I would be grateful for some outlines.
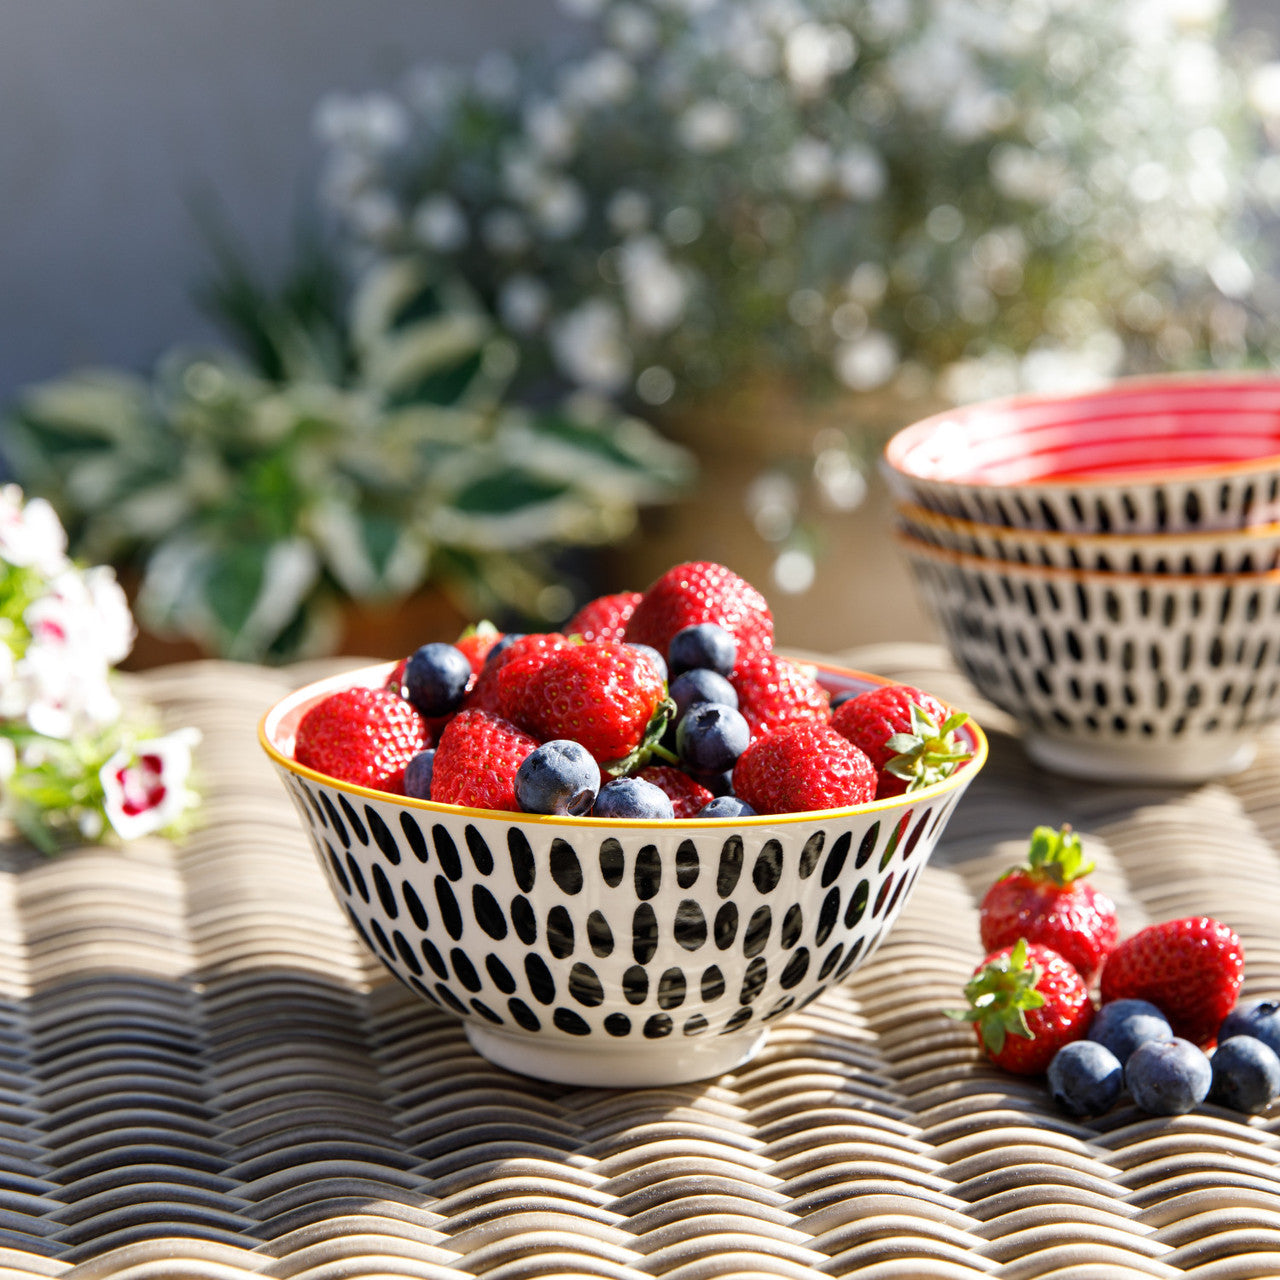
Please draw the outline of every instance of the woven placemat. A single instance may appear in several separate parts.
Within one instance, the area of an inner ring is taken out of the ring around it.
[[[945,1017],[978,956],[976,897],[1022,849],[1033,825],[1069,821],[1082,833],[1127,932],[1159,918],[1208,912],[1235,926],[1248,948],[1247,994],[1280,994],[1280,736],[1269,738],[1247,774],[1198,788],[1117,788],[1059,780],[1030,765],[1000,714],[980,705],[938,649],[904,644],[847,654],[854,665],[918,683],[977,711],[993,738],[990,764],[970,789],[896,928],[869,964],[803,1011],[777,1023],[762,1054],[734,1075],[676,1088],[608,1092],[543,1084],[492,1067],[472,1053],[456,1021],[409,995],[362,950],[330,896],[283,789],[255,742],[256,719],[277,696],[314,675],[203,662],[137,676],[137,687],[172,723],[200,726],[205,824],[181,845],[146,839],[122,851],[87,848],[47,861],[11,838],[0,849],[0,1276],[331,1280],[381,1276],[510,1280],[552,1276],[685,1280],[856,1275],[870,1280],[1191,1277],[1280,1277],[1280,1111],[1248,1119],[1207,1104],[1183,1118],[1155,1119],[1123,1106],[1095,1124],[1059,1115],[1038,1082],[1012,1078],[982,1063],[968,1029]]]

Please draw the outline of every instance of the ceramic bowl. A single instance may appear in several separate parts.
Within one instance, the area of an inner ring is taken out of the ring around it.
[[[989,560],[1098,572],[1201,575],[1254,573],[1280,569],[1280,523],[1236,530],[1154,534],[1089,534],[1018,529],[959,519],[910,504],[897,504],[895,511],[900,528],[911,536],[936,547]]]
[[[977,404],[935,415],[900,431],[888,442],[882,460],[882,471],[896,499],[962,519],[1006,527],[1084,533],[1166,533],[1243,528],[1280,521],[1280,378],[1266,375],[1197,375],[1117,382],[1103,391],[1067,396],[1030,396]]]
[[[1240,771],[1253,760],[1258,730],[1280,718],[1280,572],[1196,576],[1105,573],[1003,563],[957,554],[900,534],[899,542],[926,606],[941,627],[956,662],[981,694],[1021,722],[1027,752],[1046,767],[1076,776],[1113,781],[1190,782]]]
[[[473,1047],[492,1062],[528,1075],[578,1085],[631,1086],[681,1082],[717,1075],[747,1060],[760,1048],[770,1023],[813,999],[865,961],[890,929],[962,795],[987,758],[986,738],[972,721],[964,729],[975,755],[949,778],[912,795],[839,810],[745,819],[676,822],[561,818],[483,811],[398,797],[329,779],[292,760],[295,727],[308,706],[340,687],[383,684],[391,663],[313,683],[282,700],[263,717],[258,734],[296,808],[335,896],[358,934],[392,973],[426,1000],[461,1017]],[[862,673],[821,667],[821,678],[833,692],[887,683]]]

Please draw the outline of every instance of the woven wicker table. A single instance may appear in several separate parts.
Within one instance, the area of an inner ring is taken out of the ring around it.
[[[254,741],[256,719],[279,694],[315,675],[201,662],[136,676],[138,689],[174,723],[201,727],[205,824],[183,844],[143,840],[122,851],[84,848],[47,861],[10,837],[0,851],[0,1276],[333,1280],[380,1276],[514,1280],[546,1276],[710,1280],[714,1277],[1085,1278],[1280,1276],[1280,1109],[1250,1120],[1209,1105],[1179,1119],[1153,1119],[1126,1107],[1090,1124],[1056,1113],[1039,1082],[1017,1080],[982,1064],[968,1029],[945,1017],[978,956],[976,896],[1022,849],[1033,825],[1069,821],[1084,835],[1127,933],[1151,920],[1208,912],[1234,925],[1248,947],[1246,994],[1280,994],[1280,734],[1245,775],[1197,788],[1140,790],[1071,783],[1035,769],[1002,716],[979,702],[935,647],[891,644],[841,655],[849,664],[920,683],[973,710],[992,733],[992,760],[967,795],[897,927],[869,964],[805,1010],[777,1024],[762,1055],[733,1076],[677,1088],[615,1092],[559,1087],[511,1075],[474,1056],[455,1021],[410,995],[364,953],[331,898],[283,790]]]

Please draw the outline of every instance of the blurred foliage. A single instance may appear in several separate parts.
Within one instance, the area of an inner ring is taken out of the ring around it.
[[[640,505],[669,498],[688,477],[688,459],[648,427],[591,396],[569,397],[543,407],[521,407],[507,397],[517,353],[462,285],[439,277],[422,261],[387,258],[364,273],[349,300],[330,257],[304,252],[295,271],[276,291],[266,289],[230,254],[203,299],[234,341],[234,349],[169,351],[148,378],[111,370],[83,370],[26,390],[3,424],[2,450],[28,492],[48,497],[65,521],[76,555],[135,571],[141,582],[135,607],[142,622],[158,633],[193,638],[208,652],[237,659],[279,661],[330,651],[337,642],[343,601],[397,601],[432,584],[453,593],[467,613],[514,613],[534,619],[572,604],[553,588],[552,560],[562,548],[610,543],[631,531]]]

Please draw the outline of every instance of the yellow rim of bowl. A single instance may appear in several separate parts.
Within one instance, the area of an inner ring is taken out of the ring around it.
[[[348,794],[392,803],[429,813],[494,820],[503,817],[537,825],[628,828],[685,831],[704,828],[777,825],[830,820],[834,817],[888,812],[941,796],[967,782],[984,767],[990,747],[982,728],[971,715],[964,726],[971,734],[975,752],[960,768],[943,780],[910,794],[843,808],[737,818],[657,820],[556,816],[471,808],[417,799],[348,783],[299,764],[275,745],[271,732],[286,714],[342,688],[359,686],[378,687],[396,666],[395,660],[364,667],[348,669],[295,690],[272,705],[258,721],[258,743],[276,765],[297,776]],[[805,660],[806,666],[869,684],[890,685],[902,682],[830,664]],[[961,710],[943,703],[950,711]],[[381,675],[379,683],[370,683]]]
[[[1243,375],[1229,371],[1198,372],[1117,379],[1100,388],[1061,396],[1025,393],[957,406],[929,416],[901,429],[887,442],[881,454],[881,464],[910,483],[960,491],[1003,491],[1013,487],[981,480],[949,480],[919,475],[896,464],[890,453],[897,443],[899,452],[943,423],[984,411],[1009,413],[1024,407],[1078,404],[1110,395],[1140,394],[1192,384],[1212,390],[1232,386],[1248,389],[1280,391],[1280,377],[1270,374]],[[1229,478],[1280,469],[1280,453],[1238,462],[1226,462],[1212,466],[1180,468],[1158,477],[1149,471],[1119,472],[1102,477],[1064,475],[1020,481],[1016,488],[1092,490],[1138,484],[1146,486],[1216,478]]]
[[[924,558],[951,562],[957,565],[987,572],[1006,573],[1044,579],[1149,586],[1171,585],[1208,586],[1234,585],[1244,587],[1280,582],[1280,569],[1245,573],[1130,573],[1025,564],[1019,561],[997,560],[938,547],[901,530],[894,530],[893,537],[906,554]]]

